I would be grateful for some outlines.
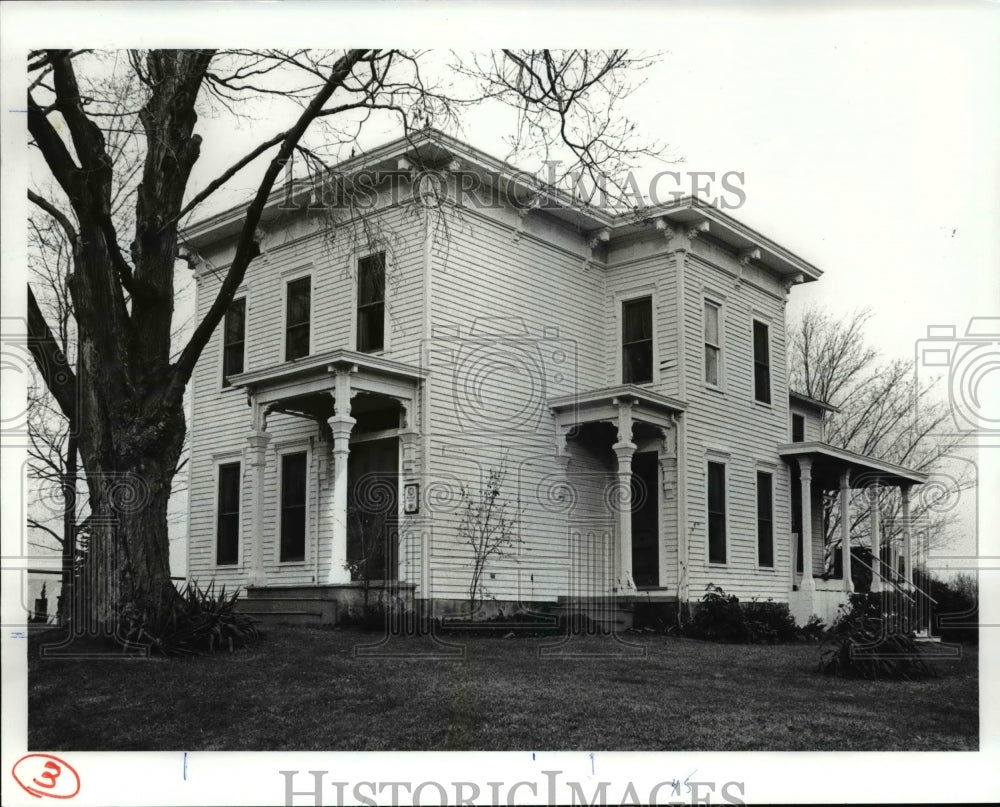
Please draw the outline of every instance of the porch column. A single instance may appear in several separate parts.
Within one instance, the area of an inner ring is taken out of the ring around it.
[[[356,420],[350,416],[351,407],[350,398],[351,388],[349,371],[338,369],[335,379],[334,416],[327,420],[333,436],[333,455],[334,467],[333,490],[332,541],[330,564],[327,579],[328,584],[350,583],[350,573],[347,567],[347,524],[349,439]]]
[[[882,591],[881,578],[882,571],[881,556],[880,529],[879,494],[878,483],[874,483],[869,489],[871,543],[873,574],[870,592],[877,593]]]
[[[632,415],[630,403],[621,403],[619,407],[618,426],[618,440],[612,447],[617,457],[618,495],[614,500],[618,508],[618,562],[616,572],[616,594],[632,594],[636,591],[632,571],[632,495],[631,491],[632,471],[632,458],[637,448],[636,444],[632,441]]]
[[[840,490],[839,494],[841,514],[841,544],[843,575],[843,587],[845,592],[850,593],[854,591],[851,566],[850,514],[850,492],[849,471],[844,469],[840,477]]]
[[[900,490],[901,494],[902,510],[903,552],[903,579],[907,590],[911,589],[913,580],[912,569],[911,524],[909,489],[909,485],[903,485]]]
[[[268,409],[259,407],[254,401],[253,406],[253,424],[251,432],[247,438],[247,456],[251,479],[252,513],[252,528],[250,540],[250,553],[248,581],[251,586],[261,586],[265,584],[265,578],[263,556],[264,494],[264,477],[266,461],[266,450],[271,438],[266,431],[266,422]]]
[[[811,592],[815,592],[815,583],[813,577],[812,528],[811,487],[811,475],[812,459],[807,457],[798,457],[797,461],[800,469],[800,486],[802,522],[803,571],[799,590]]]

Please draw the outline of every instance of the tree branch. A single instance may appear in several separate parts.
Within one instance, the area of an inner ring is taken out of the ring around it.
[[[28,315],[29,349],[46,384],[63,413],[72,424],[77,422],[77,383],[75,375],[67,363],[65,355],[50,329],[45,319],[29,283],[28,288]]]

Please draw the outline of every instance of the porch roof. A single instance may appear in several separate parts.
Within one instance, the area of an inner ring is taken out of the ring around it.
[[[785,444],[778,447],[779,456],[787,460],[804,456],[813,460],[813,478],[822,488],[838,488],[840,474],[845,471],[849,472],[851,487],[860,487],[874,482],[894,486],[908,486],[927,482],[927,475],[888,462],[858,454],[820,441],[811,441]]]
[[[658,425],[669,426],[674,416],[686,410],[686,403],[630,384],[596,389],[548,399],[548,405],[560,424],[581,423],[598,420],[613,420],[618,417],[619,407],[625,404],[630,405],[633,418]]]
[[[230,376],[230,382],[234,388],[245,390],[261,402],[333,389],[336,375],[345,373],[351,376],[350,389],[408,398],[429,372],[425,369],[401,362],[345,349],[332,351]]]

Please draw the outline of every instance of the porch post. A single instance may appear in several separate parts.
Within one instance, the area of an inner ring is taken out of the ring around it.
[[[881,576],[882,572],[880,534],[879,492],[877,483],[869,487],[871,544],[873,573],[870,591],[875,594],[881,592]]]
[[[614,500],[618,507],[618,564],[616,579],[616,594],[632,594],[636,592],[632,571],[632,495],[631,491],[632,471],[632,458],[637,448],[636,444],[632,441],[632,415],[630,403],[620,403],[618,411],[618,440],[612,447],[617,457],[618,495]]]
[[[800,590],[811,592],[815,592],[815,583],[813,577],[812,528],[811,485],[811,475],[812,459],[807,457],[798,457],[797,461],[800,469],[800,485],[802,524],[803,568]]]
[[[247,436],[248,452],[248,462],[251,478],[252,514],[252,527],[250,543],[250,565],[248,581],[251,586],[261,586],[265,584],[263,555],[264,493],[264,477],[266,461],[266,450],[271,438],[266,431],[267,408],[262,408],[253,401],[253,423],[251,433]]]
[[[902,515],[903,545],[903,564],[904,566],[903,577],[907,589],[912,588],[913,577],[912,570],[911,523],[909,492],[909,485],[901,485]]]
[[[351,390],[349,370],[337,370],[335,378],[334,416],[327,420],[333,434],[333,456],[334,462],[332,540],[330,564],[327,579],[328,584],[350,583],[350,573],[347,567],[347,527],[349,439],[356,420],[350,416],[351,406]]]
[[[854,591],[851,566],[850,514],[850,494],[849,471],[845,469],[841,472],[839,493],[841,514],[841,544],[843,575],[843,587],[845,592],[850,593]]]

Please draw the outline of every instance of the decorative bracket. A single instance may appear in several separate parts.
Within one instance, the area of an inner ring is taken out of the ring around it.
[[[737,255],[738,261],[738,267],[735,287],[739,289],[744,279],[744,274],[747,267],[750,266],[752,260],[760,260],[761,256],[760,248],[754,247],[739,250]]]
[[[601,245],[610,241],[610,232],[607,227],[596,232],[589,240],[587,248],[588,251],[582,262],[582,267],[584,271],[588,270],[594,258],[594,251]]]

